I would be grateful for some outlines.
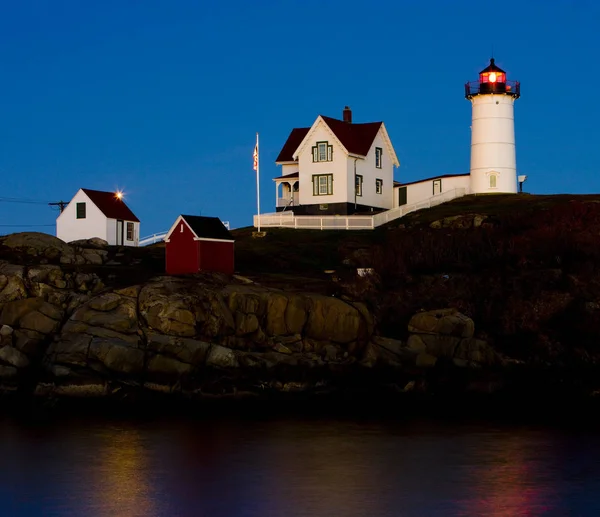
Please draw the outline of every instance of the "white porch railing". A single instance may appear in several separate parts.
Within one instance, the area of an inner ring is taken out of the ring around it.
[[[317,229],[321,230],[330,229],[358,230],[363,229],[373,229],[414,211],[435,206],[459,197],[466,195],[466,188],[458,188],[433,196],[420,202],[401,206],[370,216],[363,215],[357,216],[353,215],[345,216],[336,215],[332,216],[294,216],[293,211],[264,214],[260,214],[260,227],[279,227],[301,229]],[[254,215],[254,227],[258,226],[258,217]]]
[[[164,240],[168,232],[164,231],[166,232],[162,232],[156,233],[150,236],[145,237],[139,240],[138,246],[146,246]]]
[[[374,222],[374,227],[377,227],[404,216],[409,213],[419,210],[433,207],[459,197],[466,195],[466,188],[455,188],[455,189],[435,195],[425,200],[415,203],[400,206],[387,211],[376,214],[373,216]]]
[[[282,197],[277,198],[277,202],[276,206],[279,208],[280,207],[288,207],[287,210],[292,210],[293,206],[298,204],[299,196],[299,195],[296,191],[293,195],[293,197],[289,195]]]

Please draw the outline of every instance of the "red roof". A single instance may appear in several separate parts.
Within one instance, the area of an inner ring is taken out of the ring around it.
[[[310,128],[294,128],[290,134],[276,160],[278,162],[294,161],[293,155],[296,150],[300,144],[307,134]]]
[[[139,220],[122,200],[117,198],[114,192],[108,192],[86,189],[81,189],[107,218],[139,222]]]
[[[380,128],[383,122],[377,122],[357,124],[350,123],[324,116],[321,117],[327,124],[349,153],[363,156],[367,155]]]
[[[350,123],[324,116],[320,116],[322,118],[349,153],[363,156],[367,155],[380,128],[383,122],[362,123],[360,124]],[[294,128],[289,136],[276,160],[278,162],[294,161],[293,155],[311,128]]]

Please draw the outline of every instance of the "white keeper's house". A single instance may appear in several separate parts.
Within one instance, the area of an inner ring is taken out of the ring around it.
[[[344,107],[341,120],[319,115],[311,127],[293,128],[275,162],[281,167],[281,176],[274,178],[276,189],[276,213],[254,216],[254,225],[328,229],[370,229],[402,216],[412,211],[433,206],[469,194],[517,193],[514,124],[514,102],[520,95],[520,83],[506,80],[506,74],[491,58],[489,66],[480,72],[478,81],[465,83],[465,97],[472,103],[471,146],[471,164],[469,173],[457,174],[446,174],[406,183],[394,181],[394,168],[400,165],[384,122],[355,123],[349,106]],[[520,186],[527,176],[518,176]]]
[[[81,188],[57,218],[56,227],[57,237],[66,242],[97,237],[107,241],[109,245],[137,246],[139,241],[140,221],[124,202],[121,193],[108,192]]]

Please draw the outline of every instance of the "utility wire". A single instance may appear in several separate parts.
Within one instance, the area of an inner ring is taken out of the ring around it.
[[[48,203],[43,201],[28,199],[20,198],[4,197],[0,197],[0,202],[14,203],[33,204],[42,204],[47,205]]]
[[[0,224],[0,227],[9,227],[14,228],[18,227],[22,228],[27,227],[51,227],[55,226],[55,224],[51,224],[31,225],[14,225],[4,224]]]

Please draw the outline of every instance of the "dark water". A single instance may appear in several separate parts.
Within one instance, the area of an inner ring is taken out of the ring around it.
[[[500,425],[488,422],[445,422],[419,419],[405,421],[304,419],[216,418],[200,420],[89,419],[35,422],[5,418],[0,421],[0,516],[82,516],[97,517],[162,516],[199,517],[402,516],[600,516],[600,434],[596,428],[537,425]]]

